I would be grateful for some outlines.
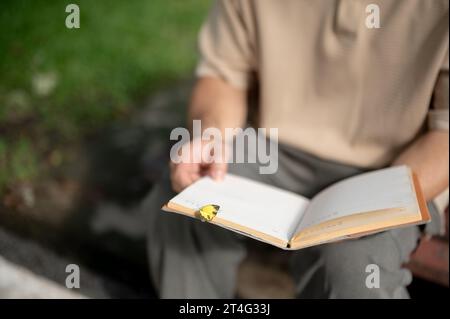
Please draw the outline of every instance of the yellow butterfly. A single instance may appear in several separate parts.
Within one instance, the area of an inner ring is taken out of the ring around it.
[[[203,206],[199,209],[199,211],[202,221],[211,221],[217,214],[220,208],[220,206],[211,204]]]

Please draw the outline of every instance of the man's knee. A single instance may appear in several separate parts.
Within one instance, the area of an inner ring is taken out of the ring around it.
[[[323,269],[323,273],[324,283],[331,297],[353,297],[358,298],[362,291],[366,289],[365,282],[366,274],[365,272],[367,267],[372,264],[381,264],[385,267],[386,262],[394,264],[393,258],[378,258],[376,245],[370,243],[370,241],[361,242],[360,240],[354,240],[345,242],[327,245],[319,248],[319,256]]]
[[[320,291],[321,297],[334,298],[384,298],[407,297],[406,286],[410,283],[412,278],[410,272],[402,267],[417,243],[418,232],[416,228],[404,229],[380,233],[359,239],[345,241],[311,248],[308,254],[308,258],[302,258],[310,264],[304,266],[300,255],[296,262],[307,276],[299,275],[299,287],[305,291],[299,291],[300,295],[310,296],[308,289],[312,290],[317,297]],[[317,285],[323,288],[317,291]]]

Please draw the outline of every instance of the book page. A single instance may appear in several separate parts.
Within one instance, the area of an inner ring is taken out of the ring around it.
[[[355,214],[375,211],[396,208],[402,208],[405,214],[410,214],[414,210],[420,213],[414,188],[410,169],[405,166],[399,166],[379,170],[363,174],[343,180],[327,188],[314,197],[311,201],[303,218],[300,222],[297,229],[297,233],[306,228],[331,220]]]
[[[197,210],[205,205],[212,204],[218,205],[221,207],[216,217],[235,223],[280,239],[287,242],[292,237],[301,218],[309,202],[309,200],[297,194],[231,174],[227,174],[224,180],[220,182],[216,182],[209,177],[204,177],[187,188],[173,198],[170,202],[192,209]]]

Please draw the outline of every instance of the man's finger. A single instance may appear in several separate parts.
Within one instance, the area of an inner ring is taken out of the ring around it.
[[[200,178],[200,173],[196,170],[190,170],[185,167],[181,167],[179,166],[173,168],[171,176],[172,186],[173,190],[177,192],[179,192]]]
[[[227,171],[227,163],[212,163],[209,168],[208,173],[214,180],[218,181],[222,181],[224,178]]]

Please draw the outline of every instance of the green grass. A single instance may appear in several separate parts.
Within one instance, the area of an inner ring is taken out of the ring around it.
[[[62,140],[76,140],[110,122],[124,117],[135,109],[138,99],[178,79],[190,76],[196,61],[196,39],[197,33],[210,5],[210,1],[200,0],[128,0],[88,0],[70,1],[17,0],[0,2],[0,170],[9,170],[0,174],[0,188],[14,179],[22,180],[35,175],[36,169],[31,168],[38,160],[23,164],[23,154],[29,153],[31,158],[40,157],[34,145],[35,139],[45,138],[46,133],[57,136]],[[50,74],[57,80],[54,88],[47,96],[39,96],[33,88],[33,78],[43,74]],[[76,3],[80,6],[81,29],[66,29],[65,24],[66,15],[65,8],[68,3]],[[28,127],[17,126],[26,118],[32,118],[35,126],[27,136]]]

